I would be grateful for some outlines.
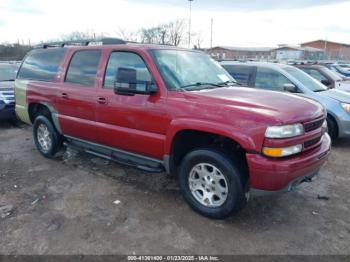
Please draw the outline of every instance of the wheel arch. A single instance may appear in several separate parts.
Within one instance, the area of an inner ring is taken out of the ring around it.
[[[57,131],[61,134],[62,134],[62,132],[57,115],[57,112],[53,106],[48,103],[44,102],[33,102],[28,105],[28,112],[29,118],[32,124],[34,123],[35,119],[38,115],[43,115],[47,117],[53,124]]]
[[[182,160],[186,154],[193,150],[197,148],[210,147],[216,148],[226,152],[232,161],[236,160],[241,168],[241,171],[245,173],[248,177],[248,165],[246,157],[246,150],[241,143],[231,137],[221,133],[217,132],[210,132],[198,129],[192,128],[183,128],[185,129],[180,129],[171,136],[171,143],[169,143],[168,154],[169,158],[167,162],[168,168],[167,167],[168,172],[174,175],[177,174],[180,165]]]

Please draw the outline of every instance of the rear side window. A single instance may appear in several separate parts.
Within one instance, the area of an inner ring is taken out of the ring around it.
[[[246,66],[225,65],[224,65],[223,66],[234,79],[240,84],[248,86],[250,81],[252,71],[252,67]]]
[[[43,81],[53,81],[58,72],[60,64],[66,52],[66,48],[55,48],[51,49],[41,49],[33,50],[26,58],[22,65],[18,74],[18,79],[23,79]]]
[[[101,54],[101,50],[86,50],[82,51],[79,51],[74,54],[71,60],[66,77],[65,82],[69,83],[78,84],[86,86],[94,86]]]
[[[107,67],[105,76],[104,87],[107,88],[113,88],[116,77],[116,73],[119,68],[128,68],[136,70],[136,75],[137,81],[144,82],[151,82],[152,77],[147,67],[142,58],[138,55],[134,53],[126,52],[113,52],[110,57]]]

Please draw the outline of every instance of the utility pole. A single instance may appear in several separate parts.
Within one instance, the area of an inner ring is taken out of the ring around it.
[[[211,18],[211,33],[210,48],[214,47],[213,46],[213,18]]]
[[[193,0],[188,0],[189,2],[190,15],[189,18],[189,33],[188,37],[189,41],[188,44],[188,48],[192,47],[191,46],[191,31],[192,15],[192,1],[195,1]]]

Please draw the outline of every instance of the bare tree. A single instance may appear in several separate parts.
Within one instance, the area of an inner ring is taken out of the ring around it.
[[[194,34],[192,38],[193,39],[195,39],[194,45],[196,49],[201,49],[201,45],[202,45],[204,41],[204,37],[202,33],[202,31],[199,31],[195,33]]]
[[[79,31],[74,31],[67,34],[62,35],[60,40],[65,41],[74,41],[79,40],[90,39],[101,38],[105,36],[105,34],[101,33],[97,33],[93,31],[87,31],[83,32]]]
[[[178,46],[183,42],[185,33],[185,27],[186,25],[184,20],[177,20],[175,21],[158,25],[159,26],[148,28],[144,28],[140,30],[140,38],[142,43],[160,44],[167,45],[171,45]]]
[[[139,32],[137,31],[128,31],[127,29],[123,28],[119,28],[116,33],[117,36],[122,39],[126,41],[134,42],[138,42],[139,38]]]
[[[168,26],[170,42],[171,45],[178,46],[182,43],[184,39],[186,23],[185,20],[181,19],[179,19],[177,20],[169,23]]]

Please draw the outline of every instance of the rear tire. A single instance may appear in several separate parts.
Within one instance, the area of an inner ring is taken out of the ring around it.
[[[335,121],[332,117],[328,116],[327,119],[328,130],[328,134],[329,134],[332,140],[333,141],[337,139],[338,137],[338,127]]]
[[[244,175],[232,160],[223,152],[216,149],[205,148],[192,151],[185,156],[182,162],[179,173],[179,178],[180,188],[185,199],[193,210],[207,217],[217,219],[222,219],[234,214],[241,210],[246,203],[245,185],[246,181]]]
[[[62,139],[60,135],[56,130],[50,120],[44,116],[40,116],[36,117],[33,127],[33,135],[35,144],[38,150],[44,157],[49,158],[53,158],[57,152],[61,149],[62,145]]]

